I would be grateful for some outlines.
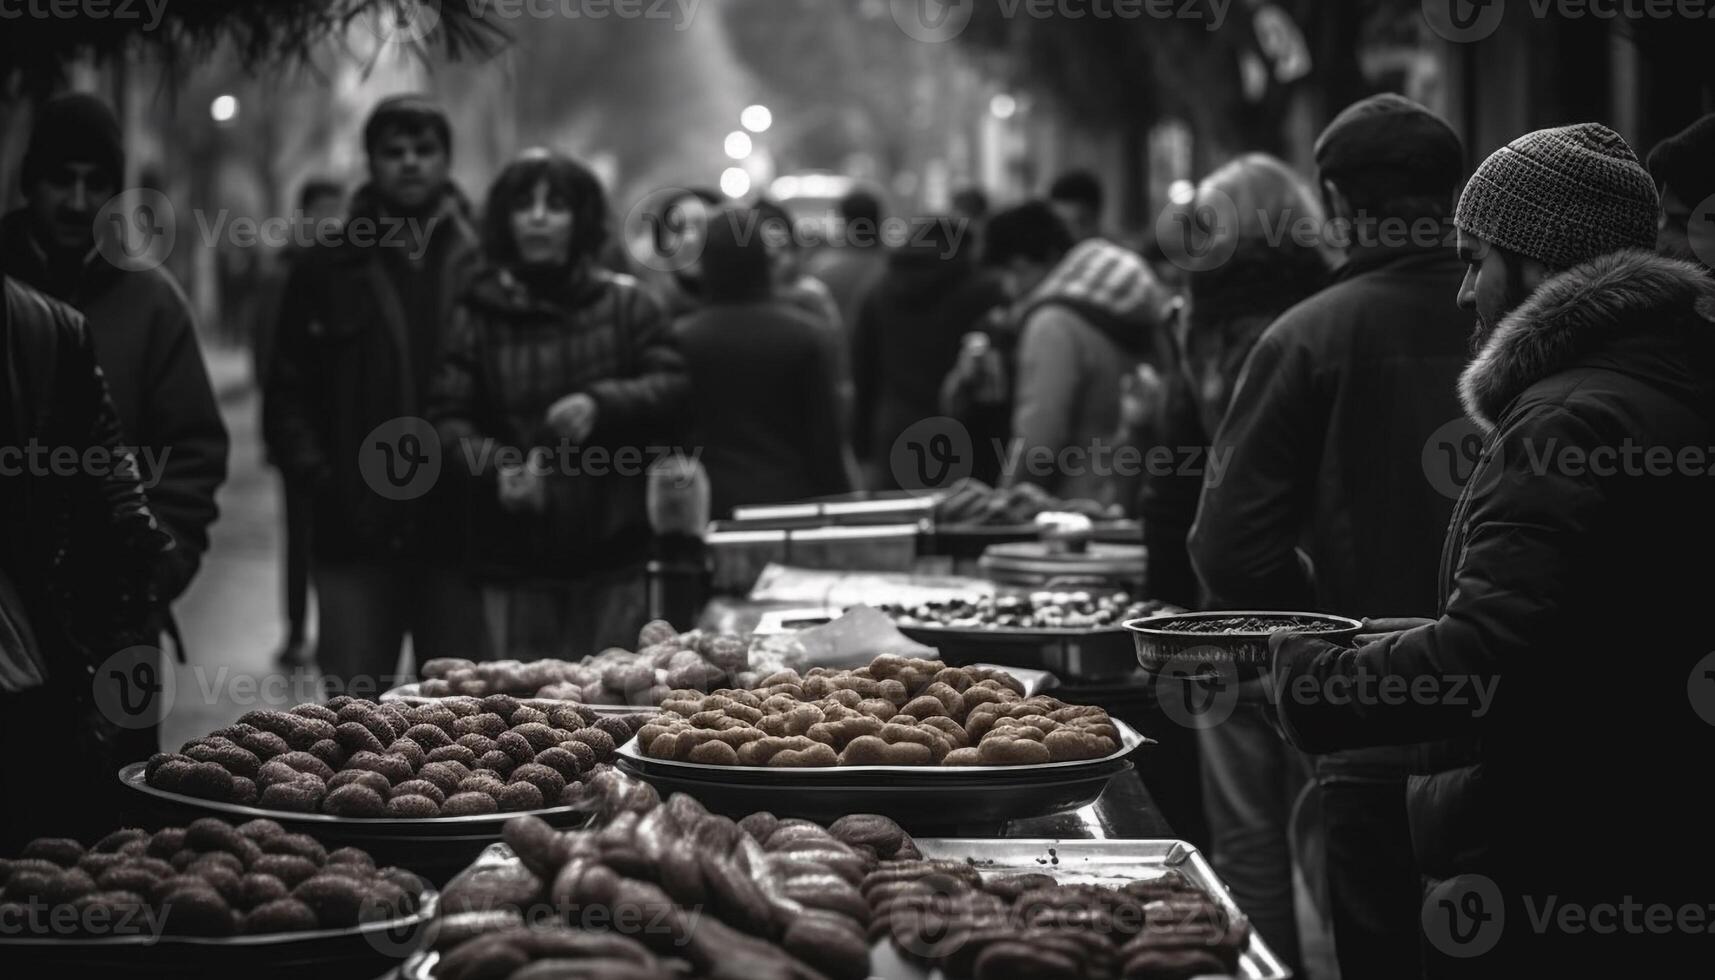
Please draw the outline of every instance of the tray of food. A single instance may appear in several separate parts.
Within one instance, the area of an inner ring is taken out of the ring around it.
[[[382,695],[382,700],[421,703],[455,695],[481,697],[498,694],[519,698],[577,702],[605,714],[624,714],[658,705],[669,690],[690,688],[708,690],[725,686],[747,686],[755,678],[747,677],[748,643],[734,635],[695,630],[682,634],[664,621],[653,621],[641,629],[637,652],[614,648],[575,662],[551,659],[528,661],[507,660],[478,662],[454,658],[436,658],[423,664],[421,681],[396,688]]]
[[[403,938],[419,933],[437,913],[438,894],[424,879],[399,867],[379,867],[373,855],[355,848],[332,848],[265,818],[238,824],[207,816],[182,827],[121,829],[88,847],[66,838],[31,841],[17,859],[0,861],[0,903],[15,913],[0,919],[0,953],[11,977],[112,970],[126,975],[283,977],[314,969],[316,977],[373,977],[396,967],[417,948]]]
[[[1270,668],[1269,637],[1276,632],[1293,631],[1312,633],[1339,645],[1349,643],[1364,627],[1358,620],[1321,613],[1265,611],[1211,611],[1182,613],[1126,621],[1124,627],[1133,641],[1137,662],[1148,672],[1190,678],[1230,673],[1247,678]]]
[[[908,606],[883,606],[903,634],[916,641],[937,648],[943,660],[953,664],[984,663],[1045,670],[1065,679],[1098,680],[1122,678],[1133,674],[1138,666],[1135,646],[1123,623],[1182,611],[1160,600],[1137,600],[1125,592],[1039,591],[1020,595],[1003,595],[941,601]]]
[[[913,840],[923,860],[878,868],[867,876],[862,888],[874,911],[869,936],[880,939],[872,953],[871,972],[880,977],[921,980],[936,976],[954,980],[976,976],[1113,976],[1146,980],[1183,980],[1196,977],[1239,977],[1248,980],[1286,980],[1289,971],[1254,932],[1203,855],[1182,841],[1161,840],[954,839],[918,837]]]

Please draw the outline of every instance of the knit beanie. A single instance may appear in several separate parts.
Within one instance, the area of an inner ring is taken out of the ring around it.
[[[1625,248],[1654,249],[1659,204],[1653,181],[1621,136],[1601,124],[1585,123],[1527,133],[1489,156],[1472,175],[1460,199],[1455,216],[1456,228],[1490,243],[1540,261],[1555,271]]]
[[[1699,119],[1683,130],[1659,143],[1648,155],[1647,166],[1658,187],[1669,186],[1688,207],[1695,209],[1701,201],[1715,193],[1715,112]]]
[[[1418,103],[1394,93],[1382,93],[1357,101],[1336,115],[1315,142],[1313,153],[1319,176],[1339,183],[1338,178],[1349,173],[1385,169],[1406,174],[1417,187],[1449,196],[1463,175],[1464,151],[1460,138],[1445,120]]]
[[[125,176],[125,155],[120,125],[112,109],[97,97],[84,93],[67,93],[48,99],[37,111],[21,169],[22,186],[27,189],[67,163],[79,162],[97,165],[117,186]]]

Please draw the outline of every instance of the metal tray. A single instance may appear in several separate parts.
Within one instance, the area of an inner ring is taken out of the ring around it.
[[[587,709],[599,715],[625,715],[651,712],[657,709],[653,706],[609,705],[592,705],[581,702],[542,698],[520,698],[512,696],[524,705],[555,705],[571,703]],[[382,694],[378,700],[385,702],[392,701],[416,705],[426,705],[442,701],[443,697],[424,696],[419,693],[420,683],[414,682],[397,687]]]
[[[432,932],[432,923],[438,912],[438,892],[431,887],[420,893],[418,910],[410,915],[384,921],[366,922],[351,928],[221,938],[146,935],[85,938],[45,938],[0,934],[0,958],[7,963],[7,977],[37,977],[98,974],[186,977],[211,976],[275,977],[298,980],[310,969],[319,980],[371,980],[399,966],[401,961],[416,955]]]
[[[1243,914],[1204,856],[1187,842],[1172,840],[1085,840],[954,838],[915,837],[917,847],[926,859],[968,861],[986,876],[1028,873],[1048,874],[1063,883],[1117,886],[1132,881],[1159,877],[1168,870],[1176,870],[1211,897],[1231,917]],[[1253,930],[1248,948],[1241,955],[1238,975],[1246,980],[1287,980],[1290,972]],[[871,974],[902,980],[929,980],[943,975],[905,959],[887,941],[872,947]]]
[[[1269,638],[1273,632],[1195,633],[1168,629],[1171,624],[1202,620],[1241,617],[1290,618],[1316,620],[1338,628],[1308,634],[1338,645],[1348,645],[1363,629],[1362,621],[1323,613],[1237,610],[1193,612],[1131,620],[1122,625],[1130,635],[1138,664],[1146,671],[1186,679],[1210,677],[1224,673],[1248,680],[1271,666]]]
[[[896,781],[926,776],[935,782],[956,781],[992,781],[1004,778],[1051,778],[1124,760],[1133,752],[1152,741],[1121,720],[1109,718],[1120,736],[1121,745],[1114,753],[1094,759],[1007,766],[842,766],[803,768],[781,768],[761,766],[723,766],[647,757],[638,745],[636,735],[616,750],[616,763],[622,759],[636,771],[644,773],[673,773],[688,779],[702,778],[763,785],[794,784],[813,781],[819,784],[881,779]]]
[[[136,806],[126,808],[134,822],[155,827],[181,825],[201,817],[216,816],[236,822],[265,818],[277,822],[291,832],[307,833],[329,847],[356,846],[370,852],[379,864],[403,866],[438,883],[443,882],[489,844],[501,839],[505,822],[524,813],[509,812],[485,815],[409,819],[397,818],[351,818],[322,814],[293,813],[201,799],[148,786],[144,774],[146,763],[132,763],[119,771],[118,780],[135,794]],[[579,827],[590,820],[588,812],[569,805],[527,812],[557,827]]]

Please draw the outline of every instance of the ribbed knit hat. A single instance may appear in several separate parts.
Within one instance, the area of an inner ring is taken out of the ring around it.
[[[1467,184],[1456,210],[1455,224],[1461,231],[1561,270],[1622,248],[1654,249],[1659,202],[1652,179],[1622,137],[1601,124],[1587,123],[1526,133],[1491,155],[1480,165]]]

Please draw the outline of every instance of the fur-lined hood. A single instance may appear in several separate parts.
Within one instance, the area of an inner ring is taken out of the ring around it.
[[[1492,431],[1508,406],[1534,384],[1574,367],[1623,339],[1645,333],[1669,334],[1684,329],[1694,317],[1715,322],[1715,282],[1699,266],[1638,250],[1622,250],[1584,263],[1551,277],[1501,322],[1463,373],[1458,387],[1465,412],[1486,432]]]

